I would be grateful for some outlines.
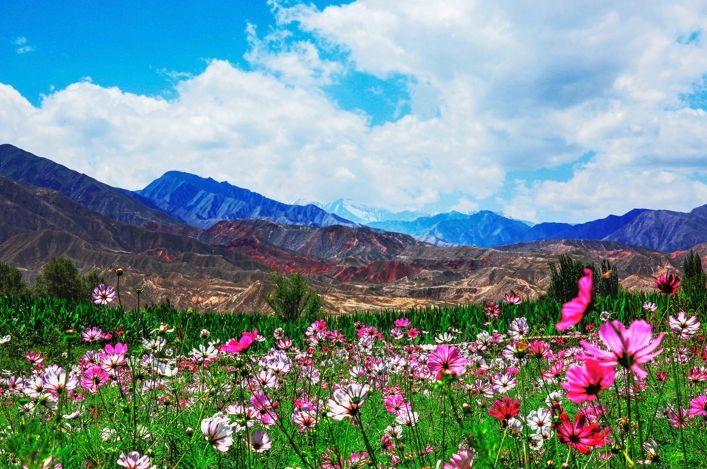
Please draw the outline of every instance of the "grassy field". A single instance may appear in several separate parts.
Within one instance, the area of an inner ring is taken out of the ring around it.
[[[0,365],[3,375],[0,381],[0,466],[5,467],[193,467],[323,468],[368,467],[522,467],[629,467],[648,462],[660,467],[704,467],[707,444],[705,393],[707,351],[701,323],[707,304],[704,297],[689,298],[680,292],[675,296],[623,293],[617,298],[596,298],[573,333],[561,334],[554,329],[562,306],[552,300],[499,305],[500,315],[490,318],[482,305],[355,314],[282,323],[276,317],[260,314],[238,315],[178,311],[161,304],[136,311],[86,304],[73,305],[53,298],[0,298]],[[594,370],[591,343],[603,352],[625,346],[626,356]],[[631,327],[618,342],[609,338],[621,325],[648,325],[649,331]],[[596,381],[585,387],[584,399],[567,392],[583,380]],[[659,343],[658,353],[642,362],[649,343]],[[667,321],[685,311],[682,329]],[[654,312],[643,306],[654,302]]]

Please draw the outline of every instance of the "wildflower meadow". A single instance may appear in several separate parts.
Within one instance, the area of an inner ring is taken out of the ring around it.
[[[0,464],[4,467],[43,468],[333,468],[606,467],[705,467],[707,459],[707,343],[703,332],[704,296],[694,301],[683,294],[677,277],[660,276],[652,294],[623,294],[618,299],[592,298],[592,272],[588,270],[579,281],[577,297],[564,304],[525,301],[513,292],[496,302],[457,308],[362,314],[281,323],[268,316],[178,312],[158,307],[129,311],[117,306],[116,290],[102,283],[94,289],[93,305],[72,306],[46,298],[2,300],[0,359]]]

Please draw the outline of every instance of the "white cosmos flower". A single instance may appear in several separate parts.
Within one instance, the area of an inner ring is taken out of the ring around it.
[[[327,405],[329,409],[328,415],[333,419],[339,421],[345,418],[353,418],[358,416],[359,410],[367,398],[369,386],[356,383],[352,383],[335,390]]]
[[[552,423],[552,414],[550,410],[546,408],[540,408],[540,409],[531,411],[526,418],[526,422],[529,428],[534,432],[538,432],[547,427],[550,427]]]
[[[149,457],[145,455],[141,455],[135,451],[131,451],[126,455],[122,452],[117,462],[118,465],[123,467],[127,469],[152,469],[157,466],[152,465]]]
[[[233,444],[233,430],[228,419],[218,414],[217,414],[212,417],[202,420],[201,425],[201,430],[206,439],[212,446],[216,450],[222,452],[227,452]]]

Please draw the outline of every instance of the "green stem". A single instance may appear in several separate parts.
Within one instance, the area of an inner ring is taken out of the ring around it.
[[[370,465],[375,468],[379,468],[375,453],[372,447],[370,442],[367,437],[363,424],[360,411],[356,418],[354,417],[357,422],[359,427],[367,450],[369,454],[370,460],[371,460]]]
[[[503,434],[502,441],[501,441],[499,449],[497,453],[493,467],[494,469],[497,467],[500,456],[507,434],[508,430],[507,426]]]
[[[682,409],[682,399],[680,389],[679,378],[679,374],[676,370],[676,366],[675,359],[674,354],[671,360],[673,375],[674,375],[675,389],[677,400],[677,410],[679,421],[679,426],[683,456],[683,462],[687,467],[687,454],[684,436],[684,429],[682,423],[683,418]]]
[[[628,422],[627,440],[628,453],[632,461],[633,459],[633,441],[631,427],[632,423],[631,394],[631,387],[630,383],[631,375],[627,370],[626,375],[626,392],[627,412]]]

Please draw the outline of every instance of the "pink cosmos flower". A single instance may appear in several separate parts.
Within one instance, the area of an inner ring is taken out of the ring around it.
[[[109,380],[109,375],[99,366],[93,366],[85,371],[84,375],[81,379],[81,386],[87,390],[92,393],[96,393],[100,387],[101,387]]]
[[[497,318],[499,317],[501,312],[500,308],[498,304],[492,301],[489,301],[485,303],[484,312],[485,316],[491,319]]]
[[[599,330],[599,335],[603,342],[611,350],[607,351],[600,349],[586,341],[581,341],[581,344],[587,352],[599,361],[605,366],[614,366],[618,364],[631,371],[640,379],[645,379],[647,373],[640,365],[647,363],[662,352],[662,349],[656,351],[663,338],[664,334],[660,333],[656,338],[652,340],[652,326],[644,320],[635,320],[630,326],[628,330],[618,321],[605,322]]]
[[[701,416],[707,418],[707,395],[701,395],[690,401],[690,407],[688,410],[690,416],[693,417]]]
[[[395,393],[386,397],[384,401],[384,404],[387,412],[396,415],[398,414],[405,404],[403,395],[399,393]]]
[[[662,293],[670,296],[675,295],[679,287],[680,281],[680,277],[671,273],[672,274],[663,274],[659,276],[656,280],[656,286],[658,290]]]
[[[582,454],[588,454],[594,448],[601,447],[606,444],[607,437],[610,431],[608,428],[602,431],[599,424],[586,425],[586,417],[579,413],[575,418],[574,423],[570,422],[568,415],[564,413],[560,415],[560,422],[556,429],[558,438],[561,442],[578,451]]]
[[[461,450],[456,453],[452,455],[450,462],[444,463],[443,469],[471,469],[473,464],[474,459],[474,455],[472,451],[468,450]]]
[[[262,425],[268,428],[274,425],[278,419],[277,408],[279,403],[273,402],[262,392],[257,392],[251,396],[250,403],[255,410],[259,420]]]
[[[253,332],[243,332],[241,338],[237,341],[232,338],[225,344],[220,348],[220,352],[231,353],[240,353],[248,349],[251,345],[258,337],[258,333],[257,329],[254,329]]]
[[[99,341],[103,340],[103,331],[96,327],[92,327],[84,330],[82,334],[83,341],[87,343],[99,342]]]
[[[315,409],[295,409],[292,414],[292,420],[298,427],[298,432],[304,432],[308,431],[312,429],[316,426],[317,422],[318,415]]]
[[[607,367],[595,360],[591,359],[587,359],[582,366],[575,365],[570,367],[567,372],[567,382],[562,383],[562,387],[567,391],[567,398],[577,404],[586,401],[593,401],[601,391],[613,385],[615,378],[615,372],[613,367]]]
[[[40,366],[44,360],[44,357],[38,352],[31,351],[26,354],[26,358],[31,365],[34,366]]]
[[[272,443],[270,438],[268,434],[259,430],[254,430],[252,433],[250,442],[252,450],[255,452],[260,453],[268,451],[272,447]]]
[[[503,302],[506,304],[513,304],[518,305],[522,303],[522,299],[512,290],[511,291],[505,294],[503,298]]]
[[[666,414],[668,421],[675,429],[684,428],[689,424],[690,415],[688,409],[681,406],[674,406],[670,403],[666,408]]]
[[[453,346],[443,345],[439,345],[428,357],[427,365],[431,373],[434,374],[437,380],[441,380],[444,375],[456,376],[460,376],[465,373],[467,360],[462,356],[457,348]]]
[[[106,354],[118,354],[123,355],[127,354],[128,350],[128,346],[126,344],[120,343],[116,343],[115,345],[107,344],[104,348],[104,350]]]
[[[400,318],[396,320],[395,319],[394,324],[395,326],[400,328],[404,328],[410,325],[410,320],[407,318]]]
[[[584,268],[584,274],[578,283],[578,296],[563,305],[561,313],[563,318],[556,325],[557,330],[563,331],[579,323],[591,301],[591,297],[593,282],[593,274],[592,269]]]

